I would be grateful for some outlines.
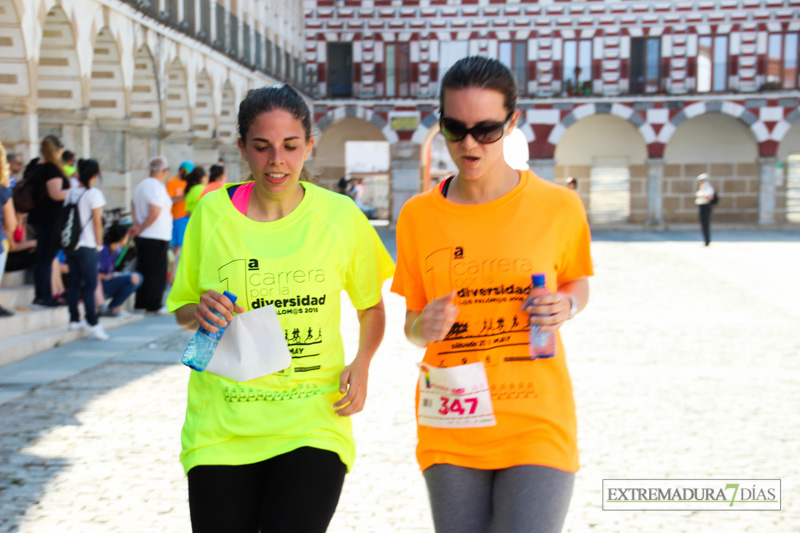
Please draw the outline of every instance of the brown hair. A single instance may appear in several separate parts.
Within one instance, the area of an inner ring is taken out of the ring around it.
[[[10,166],[8,162],[5,148],[0,141],[0,186],[8,187],[10,183]]]
[[[58,137],[54,135],[47,135],[41,140],[40,151],[44,161],[54,164],[61,170],[63,163],[57,152],[64,147],[63,145]]]
[[[508,68],[498,60],[480,56],[470,56],[459,60],[448,69],[443,78],[440,85],[440,113],[444,115],[444,102],[446,90],[451,89],[478,88],[495,90],[504,96],[504,107],[509,114],[515,112],[517,101],[518,87],[515,77]]]

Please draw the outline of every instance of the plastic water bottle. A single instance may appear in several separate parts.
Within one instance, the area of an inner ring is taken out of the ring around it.
[[[555,338],[552,332],[541,332],[541,326],[533,323],[530,327],[529,352],[530,359],[547,358],[552,358],[555,354]],[[545,274],[533,274],[531,277],[532,284],[527,303],[532,303],[535,298],[539,296],[551,294],[545,284]]]
[[[203,372],[206,368],[212,357],[220,340],[226,329],[228,324],[221,327],[215,332],[210,332],[201,326],[197,330],[184,352],[180,362],[199,372]],[[227,291],[224,291],[224,295],[234,304],[238,297]],[[212,309],[213,313],[224,320],[227,320],[217,311]]]

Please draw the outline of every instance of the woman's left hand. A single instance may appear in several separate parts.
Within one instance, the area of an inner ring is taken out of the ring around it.
[[[340,376],[340,393],[344,394],[344,397],[334,403],[334,408],[339,408],[335,412],[340,416],[350,416],[361,411],[365,404],[367,393],[369,362],[362,358],[356,357],[352,363],[344,368]]]
[[[541,325],[541,332],[555,332],[569,319],[571,304],[570,298],[565,294],[561,292],[538,296],[534,299],[532,303],[524,303],[521,309],[530,314],[530,325]]]

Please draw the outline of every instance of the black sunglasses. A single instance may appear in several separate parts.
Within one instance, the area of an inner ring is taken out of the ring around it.
[[[490,144],[496,142],[502,138],[514,112],[511,111],[504,122],[492,121],[486,121],[478,123],[471,128],[467,128],[462,122],[442,116],[440,119],[440,128],[443,135],[447,141],[454,142],[462,141],[469,133],[478,142],[482,144]]]

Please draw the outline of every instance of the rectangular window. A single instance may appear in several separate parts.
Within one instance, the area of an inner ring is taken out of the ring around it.
[[[255,67],[260,70],[264,69],[262,54],[263,38],[259,32],[255,32],[254,36],[255,46]]]
[[[242,57],[245,64],[250,65],[252,56],[251,51],[250,28],[248,24],[244,23],[242,26],[243,30],[243,52]]]
[[[177,25],[178,21],[178,0],[166,0],[164,5],[165,9],[163,15],[166,20],[167,21],[172,24]]]
[[[660,38],[631,39],[630,74],[630,92],[633,94],[648,94],[657,93],[661,85],[660,52]]]
[[[766,76],[766,82],[778,88],[787,89],[793,89],[798,87],[798,34],[770,34],[768,44]]]
[[[288,50],[285,54],[285,71],[283,74],[284,78],[283,79],[288,82],[291,82],[292,75],[291,64],[291,56]]]
[[[282,74],[282,62],[283,54],[282,50],[280,46],[276,46],[275,69],[274,73],[276,77],[280,78]]]
[[[202,40],[207,42],[210,38],[211,32],[211,0],[200,0],[200,30],[198,37]]]
[[[440,83],[444,75],[450,67],[460,59],[468,56],[468,41],[443,41],[439,43],[438,82]]]
[[[580,40],[565,40],[563,48],[563,85],[564,91],[568,94],[581,94],[587,87],[591,91],[592,71],[592,41],[587,39]]]
[[[229,30],[228,53],[234,57],[238,57],[239,53],[239,28],[238,17],[232,13],[229,14]]]
[[[728,68],[728,36],[700,36],[698,44],[697,73],[697,92],[723,91],[727,90]]]
[[[385,63],[386,67],[385,76],[385,95],[388,97],[408,97],[410,89],[410,48],[408,43],[397,43],[385,45]]]
[[[272,43],[268,38],[265,43],[266,68],[266,72],[272,73],[273,65],[273,48]]]
[[[499,45],[499,60],[507,66],[514,74],[518,84],[521,93],[525,93],[527,84],[527,43],[523,42],[501,42]]]
[[[352,96],[352,43],[328,43],[327,47],[328,87],[329,96],[334,97],[348,97]]]
[[[224,5],[217,3],[216,6],[216,32],[214,44],[217,48],[224,51],[226,47],[227,38],[226,37],[226,14]]]
[[[195,4],[195,0],[184,0],[183,6],[183,19],[181,26],[184,30],[189,32],[190,34],[194,34],[196,30]]]

